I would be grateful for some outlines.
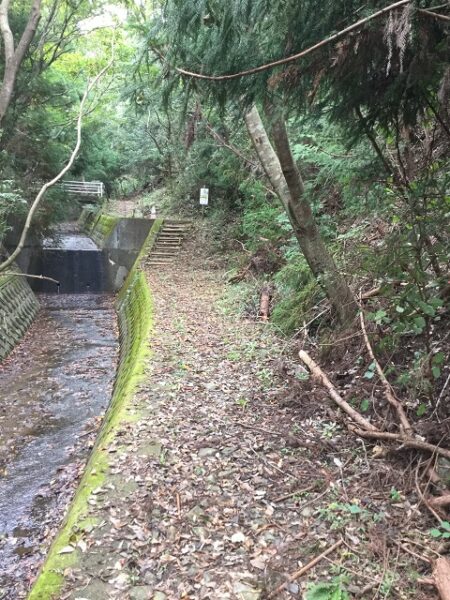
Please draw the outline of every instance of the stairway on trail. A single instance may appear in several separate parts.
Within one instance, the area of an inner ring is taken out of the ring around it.
[[[147,265],[152,266],[159,266],[173,263],[181,248],[184,239],[188,233],[192,225],[190,221],[174,220],[165,220],[159,232],[155,243],[147,261]]]

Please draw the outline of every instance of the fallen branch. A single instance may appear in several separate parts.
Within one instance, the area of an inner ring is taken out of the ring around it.
[[[396,442],[401,445],[399,449],[403,448],[412,448],[426,451],[431,453],[440,455],[450,459],[450,450],[432,444],[415,438],[393,433],[378,431],[369,431],[359,430],[355,428],[350,428],[352,432],[362,438],[375,439]]]
[[[375,356],[367,334],[363,311],[361,307],[360,314],[360,321],[364,339],[368,353],[375,366],[385,391],[385,396],[387,400],[394,408],[400,422],[400,429],[406,433],[411,434],[413,430],[409,422],[401,402],[395,397],[393,390],[384,373],[378,361]]]
[[[301,350],[299,354],[300,359],[306,364],[314,376],[328,391],[330,396],[339,407],[346,413],[357,423],[367,431],[374,433],[372,434],[382,433],[341,397],[331,382],[326,375],[309,355],[305,351]]]
[[[24,273],[7,271],[6,273],[0,273],[0,277],[3,276],[3,277],[10,276],[26,277],[27,278],[42,280],[46,280],[54,283],[58,285],[60,285],[59,281],[50,277],[41,275],[33,275]]]
[[[435,562],[433,570],[433,578],[442,600],[450,600],[450,559],[446,557],[439,557]]]
[[[379,295],[380,294],[382,289],[383,289],[383,286],[379,286],[374,288],[373,288],[362,294],[360,297],[362,300],[366,300]]]
[[[267,596],[267,600],[271,600],[279,597],[279,593],[284,590],[286,586],[305,574],[320,562],[324,558],[333,552],[339,547],[343,544],[343,539],[341,539],[312,560],[303,567],[289,576],[285,582],[280,585],[270,593]]]
[[[241,269],[241,271],[234,276],[230,278],[229,277],[228,283],[233,284],[237,283],[243,280],[250,271],[252,266],[252,265],[251,261],[245,268]]]
[[[344,400],[339,394],[336,389],[326,375],[310,356],[306,352],[302,350],[299,354],[300,359],[306,364],[311,372],[328,391],[330,396],[338,406],[364,429],[358,429],[353,426],[349,426],[350,430],[360,437],[365,438],[389,441],[398,443],[405,448],[412,448],[421,450],[450,459],[450,450],[438,446],[402,433],[393,433],[380,431]]]
[[[419,578],[416,580],[418,585],[431,586],[435,587],[435,582],[433,578],[428,578],[422,577],[424,578]]]

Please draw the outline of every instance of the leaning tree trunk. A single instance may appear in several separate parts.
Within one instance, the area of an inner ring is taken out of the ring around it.
[[[302,179],[291,152],[285,124],[282,119],[277,119],[273,122],[272,133],[277,153],[271,144],[257,108],[253,106],[251,110],[246,114],[245,119],[248,131],[265,172],[285,209],[302,252],[314,275],[322,286],[342,323],[348,323],[356,315],[357,305],[349,287],[339,271],[320,234],[309,204],[304,195],[304,187]]]

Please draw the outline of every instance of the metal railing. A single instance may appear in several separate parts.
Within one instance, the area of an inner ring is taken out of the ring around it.
[[[85,196],[92,196],[103,197],[105,191],[103,182],[99,181],[88,182],[84,181],[69,181],[65,180],[56,184],[58,186],[67,193]],[[0,180],[0,191],[14,191],[15,182],[12,180]],[[36,180],[28,185],[28,189],[37,192],[42,186],[44,182],[42,181]]]
[[[62,189],[68,193],[73,194],[89,196],[95,196],[102,197],[104,194],[104,186],[103,182],[99,181],[90,182],[80,181],[62,181],[60,185]]]

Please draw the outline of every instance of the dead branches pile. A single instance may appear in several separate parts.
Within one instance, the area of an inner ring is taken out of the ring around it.
[[[427,496],[427,489],[430,483],[439,482],[439,477],[432,467],[437,457],[441,457],[450,460],[450,449],[430,443],[416,433],[408,418],[401,400],[397,397],[373,351],[367,331],[363,310],[360,309],[360,322],[362,334],[367,351],[374,365],[383,387],[385,399],[392,408],[397,418],[397,431],[384,431],[372,423],[345,400],[341,395],[325,373],[306,351],[300,350],[299,355],[300,359],[308,368],[314,377],[327,391],[330,397],[349,418],[348,429],[359,437],[388,442],[396,444],[396,452],[406,449],[415,449],[428,454],[432,457],[419,465],[418,469],[424,464],[422,476],[427,478],[427,483],[425,491],[421,490],[418,475],[416,479],[416,485],[420,500],[440,523],[445,517],[445,510],[450,504],[450,493],[444,493],[439,496]],[[450,559],[440,557],[434,564],[432,581],[437,588],[443,600],[450,600]]]

